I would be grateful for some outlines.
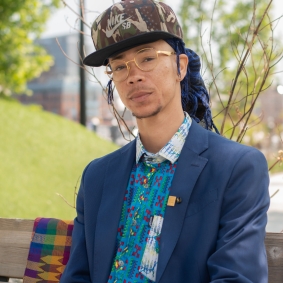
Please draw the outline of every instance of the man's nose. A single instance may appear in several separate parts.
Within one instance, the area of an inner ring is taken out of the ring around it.
[[[143,80],[143,74],[144,72],[140,69],[139,68],[134,60],[132,60],[127,62],[128,68],[129,75],[128,73],[127,83],[132,84]],[[130,64],[128,64],[130,62],[132,63]]]

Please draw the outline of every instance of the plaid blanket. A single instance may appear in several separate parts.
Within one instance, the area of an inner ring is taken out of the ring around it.
[[[34,283],[38,282],[45,283],[49,283],[59,282],[61,276],[69,257],[72,239],[73,221],[68,221],[51,218],[37,218],[34,223],[33,232],[24,276],[23,281],[25,283]]]

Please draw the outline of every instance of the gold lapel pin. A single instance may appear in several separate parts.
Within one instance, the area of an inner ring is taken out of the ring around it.
[[[176,203],[179,204],[183,201],[182,200],[180,197],[173,196],[169,196],[167,204],[167,206],[175,206]]]
[[[175,196],[169,196],[167,204],[167,206],[175,206],[176,201],[177,197]]]

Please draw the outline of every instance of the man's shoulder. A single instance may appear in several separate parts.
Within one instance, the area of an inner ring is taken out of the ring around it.
[[[243,152],[252,151],[256,152],[261,153],[258,149],[252,146],[243,144],[237,141],[229,139],[229,137],[224,136],[211,132],[209,134],[210,145],[214,147],[218,147],[221,151],[238,152],[240,151]]]
[[[238,156],[239,157],[248,153],[257,155],[261,155],[263,158],[263,154],[258,149],[251,146],[245,145],[238,142],[232,140],[227,137],[217,134],[211,131],[207,130],[203,128],[199,125],[197,125],[197,131],[202,133],[201,136],[206,143],[207,143],[206,148],[210,154],[212,154],[218,156],[218,158],[223,157],[225,156],[226,158],[234,156],[236,160]]]
[[[91,170],[91,171],[95,169],[100,168],[102,169],[107,166],[107,164],[117,158],[123,158],[124,154],[126,154],[130,151],[135,150],[136,141],[134,140],[124,146],[106,155],[95,159],[90,162],[87,166],[85,170]]]
[[[207,130],[208,140],[208,150],[203,154],[212,161],[213,160],[219,164],[225,166],[228,164],[236,164],[241,161],[243,162],[255,164],[256,163],[260,163],[266,166],[266,159],[264,155],[261,151],[254,147],[249,145],[245,145],[240,143],[236,141],[231,140],[227,137],[208,131]]]

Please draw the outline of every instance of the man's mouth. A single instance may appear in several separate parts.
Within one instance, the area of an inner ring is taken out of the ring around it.
[[[135,102],[142,102],[148,98],[149,95],[150,97],[151,93],[149,92],[140,92],[133,94],[130,99]]]

